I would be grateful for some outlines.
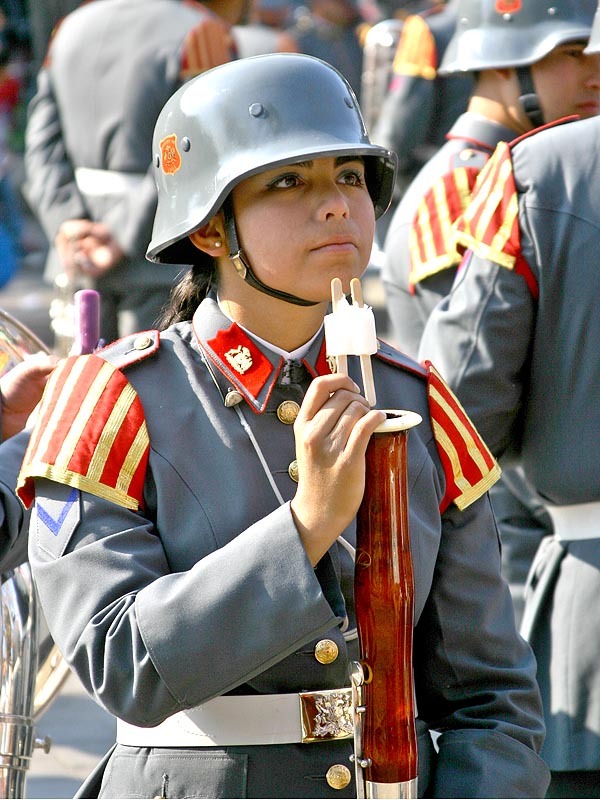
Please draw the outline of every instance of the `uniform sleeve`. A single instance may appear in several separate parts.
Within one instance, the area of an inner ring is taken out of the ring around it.
[[[53,88],[49,68],[43,67],[38,76],[36,93],[28,106],[28,118],[25,135],[25,152],[24,156],[25,174],[24,193],[44,230],[46,237],[52,242],[61,224],[67,219],[88,218],[89,214],[86,204],[76,185],[73,166],[67,154],[61,126],[60,114]]]
[[[519,419],[527,377],[527,365],[530,336],[535,316],[535,303],[523,277],[493,262],[468,252],[459,271],[451,293],[433,311],[426,325],[420,345],[419,357],[433,362],[459,398],[483,438],[496,456],[502,455],[519,431]]]
[[[500,544],[489,500],[486,494],[461,512],[454,504],[444,513],[442,533],[431,591],[415,632],[415,683],[419,716],[442,735],[437,740],[439,751],[428,793],[435,797],[543,797],[548,783],[548,770],[538,754],[544,738],[544,726],[533,655],[529,647],[516,632],[512,602],[507,586],[500,577]]]
[[[4,572],[17,566],[27,560],[27,533],[28,516],[16,495],[16,488],[17,478],[29,439],[29,434],[24,431],[7,440],[0,445],[0,572]]]
[[[298,647],[340,622],[333,614],[302,546],[287,503],[244,531],[226,545],[203,556],[188,571],[172,572],[153,522],[134,511],[64,485],[36,479],[36,499],[32,514],[29,555],[37,587],[56,642],[89,693],[112,714],[141,726],[156,725],[168,716],[235,688],[294,652]],[[213,537],[208,521],[199,506],[196,513],[199,542]]]

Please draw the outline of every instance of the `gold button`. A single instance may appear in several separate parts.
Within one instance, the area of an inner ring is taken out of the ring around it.
[[[300,407],[298,403],[294,401],[288,400],[280,404],[277,409],[277,417],[282,423],[290,425],[294,423],[298,415]]]
[[[298,464],[297,460],[293,460],[290,464],[288,468],[288,473],[291,479],[297,483],[299,478]]]
[[[230,389],[227,393],[225,397],[224,403],[226,407],[232,407],[242,402],[243,398],[240,392],[236,390]]]
[[[333,640],[327,639],[323,639],[316,644],[314,653],[317,661],[322,664],[328,664],[332,663],[337,659],[339,652],[338,646]]]
[[[338,790],[346,788],[351,783],[351,772],[349,768],[342,764],[335,764],[330,767],[327,772],[325,777],[328,784],[331,788]]]
[[[153,344],[153,340],[149,336],[141,335],[134,340],[133,347],[136,350],[144,350],[148,348]]]

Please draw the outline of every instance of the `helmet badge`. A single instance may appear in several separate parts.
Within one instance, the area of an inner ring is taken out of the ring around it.
[[[161,159],[163,172],[166,174],[173,174],[179,170],[181,166],[181,156],[177,144],[177,138],[176,134],[172,134],[160,140]]]
[[[522,7],[522,0],[496,0],[495,5],[495,9],[499,14],[503,14],[510,13],[508,14],[516,13],[520,11]]]

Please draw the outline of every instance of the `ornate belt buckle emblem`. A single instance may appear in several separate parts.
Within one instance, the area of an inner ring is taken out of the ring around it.
[[[354,732],[353,725],[352,696],[350,687],[341,689],[329,690],[299,693],[300,698],[303,743],[307,743],[327,740],[352,738]]]
[[[239,344],[237,347],[230,350],[225,353],[225,358],[227,361],[236,372],[243,374],[249,370],[253,363],[252,355],[248,347]]]

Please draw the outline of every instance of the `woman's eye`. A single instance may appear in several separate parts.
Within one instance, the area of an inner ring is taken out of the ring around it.
[[[299,176],[297,174],[287,173],[287,174],[279,176],[269,183],[269,187],[278,189],[279,188],[291,188],[299,184],[300,180]]]
[[[364,186],[365,184],[364,174],[361,171],[354,170],[344,172],[341,176],[341,180],[348,185],[353,186]]]

